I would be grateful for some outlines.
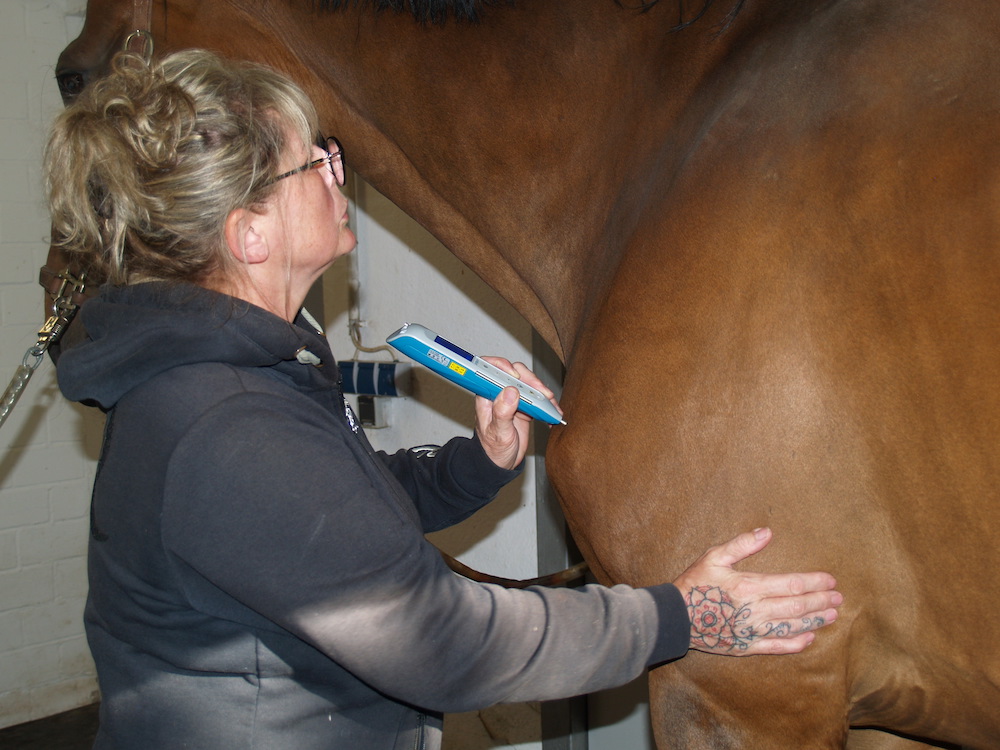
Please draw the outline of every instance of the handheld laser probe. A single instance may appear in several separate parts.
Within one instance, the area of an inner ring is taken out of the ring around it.
[[[520,393],[519,410],[532,417],[553,425],[566,424],[562,417],[545,395],[479,357],[470,353],[419,324],[407,323],[386,339],[387,343],[434,372],[476,394],[492,400],[507,386],[514,386]]]

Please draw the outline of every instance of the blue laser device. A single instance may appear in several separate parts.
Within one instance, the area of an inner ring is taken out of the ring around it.
[[[492,401],[507,386],[514,386],[520,392],[519,410],[534,418],[553,425],[566,424],[562,417],[545,395],[479,357],[468,352],[419,324],[407,323],[387,338],[386,342],[404,354],[452,382]]]

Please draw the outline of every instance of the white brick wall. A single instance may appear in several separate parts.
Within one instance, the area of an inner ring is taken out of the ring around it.
[[[101,416],[66,402],[57,391],[52,364],[47,360],[39,367],[0,434],[0,728],[90,703],[96,698],[96,680],[83,634],[81,615],[86,592],[85,556],[90,488],[100,443]],[[53,75],[57,54],[80,29],[83,0],[0,0],[0,381],[4,389],[36,335],[42,316],[42,294],[36,278],[47,252],[48,221],[42,192],[40,161],[47,125],[60,105]]]

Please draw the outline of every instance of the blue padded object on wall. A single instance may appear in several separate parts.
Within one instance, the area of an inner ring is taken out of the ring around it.
[[[401,374],[408,367],[399,362],[379,362],[347,360],[337,362],[341,373],[343,392],[347,394],[390,396],[401,396],[400,389],[397,383],[397,374]]]

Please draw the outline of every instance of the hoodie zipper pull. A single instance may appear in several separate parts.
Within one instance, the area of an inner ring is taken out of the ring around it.
[[[304,345],[296,351],[296,360],[302,364],[312,365],[318,367],[322,367],[322,360],[313,353],[309,351],[305,345]]]

